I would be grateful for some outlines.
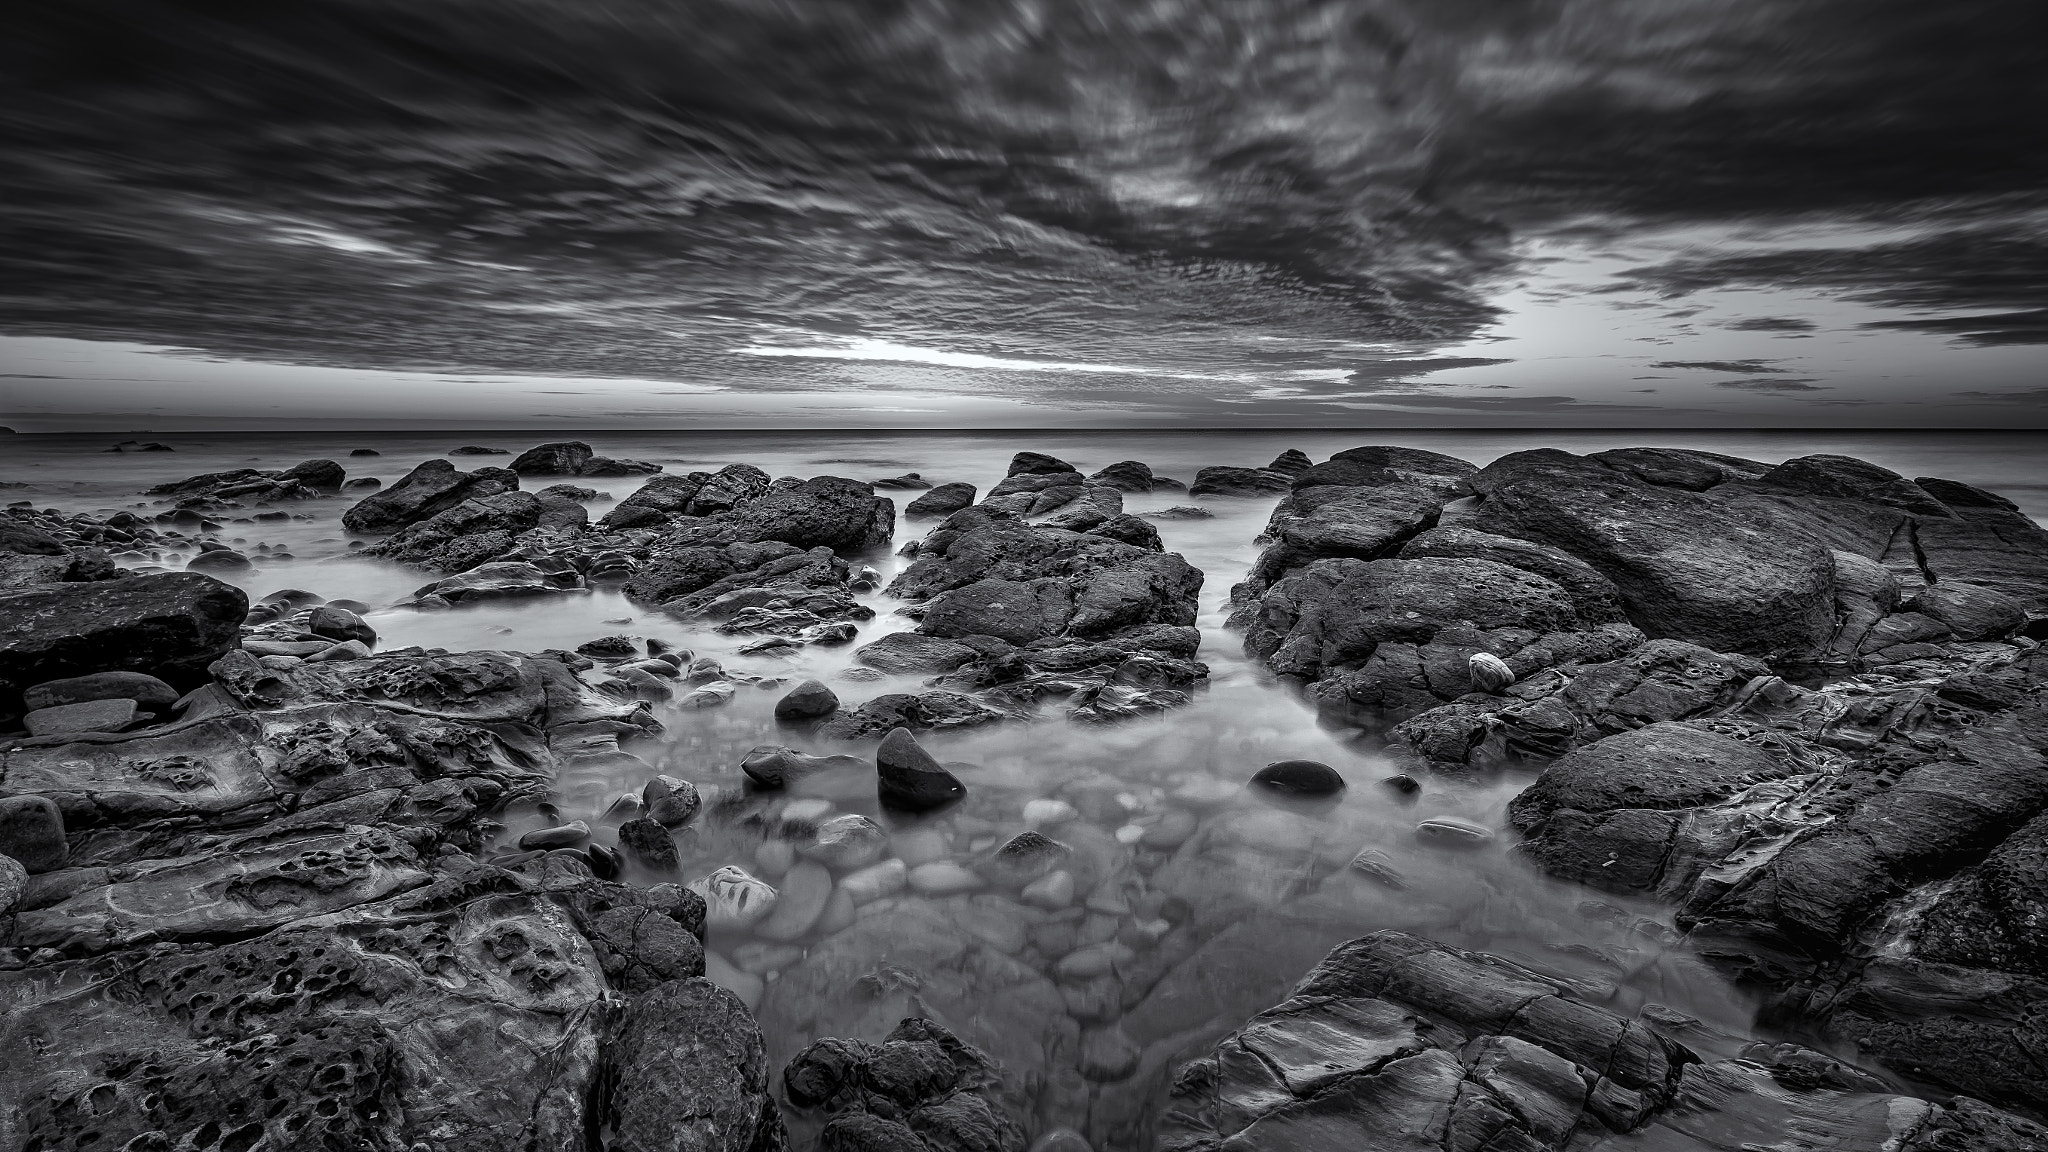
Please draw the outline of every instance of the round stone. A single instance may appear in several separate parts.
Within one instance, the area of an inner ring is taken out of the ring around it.
[[[1346,786],[1345,780],[1337,771],[1326,764],[1311,760],[1298,759],[1272,762],[1252,776],[1253,783],[1281,793],[1302,796],[1328,796],[1342,791]]]

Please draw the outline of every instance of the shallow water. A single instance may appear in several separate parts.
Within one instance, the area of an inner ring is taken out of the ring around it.
[[[1271,501],[1127,496],[1132,512],[1200,502],[1214,518],[1157,522],[1166,544],[1206,572],[1200,622],[1212,681],[1188,709],[1111,728],[1075,726],[1050,707],[1035,720],[921,738],[969,784],[967,801],[933,817],[907,817],[877,808],[870,771],[813,776],[786,796],[747,796],[738,764],[748,748],[766,743],[871,754],[871,746],[829,747],[776,724],[770,712],[778,691],[743,686],[729,706],[698,711],[656,704],[667,734],[632,749],[657,770],[691,779],[706,795],[706,814],[679,836],[687,882],[731,863],[777,883],[792,860],[779,831],[786,805],[812,823],[827,812],[870,815],[892,833],[888,853],[915,863],[974,860],[1021,829],[1030,801],[1065,799],[1079,815],[1050,828],[1102,879],[1088,910],[1027,912],[988,891],[890,896],[824,917],[853,923],[774,942],[735,928],[711,933],[712,975],[756,1004],[778,1060],[815,1035],[886,1028],[906,1006],[942,1018],[1013,1066],[1028,1065],[1040,1125],[1112,1126],[1157,1084],[1150,1066],[1125,1083],[1091,1087],[1081,1079],[1077,1029],[1108,1014],[1054,968],[1071,949],[1122,939],[1148,982],[1165,963],[1143,959],[1155,947],[1190,958],[1156,983],[1121,993],[1123,1028],[1150,1056],[1188,1045],[1272,1002],[1334,942],[1388,927],[1511,956],[1578,981],[1624,1012],[1655,1002],[1703,1023],[1688,1040],[1711,1053],[1748,1034],[1754,1005],[1689,956],[1664,910],[1547,880],[1509,852],[1510,834],[1480,848],[1452,852],[1417,841],[1418,820],[1450,815],[1501,828],[1505,804],[1528,780],[1516,775],[1428,781],[1419,797],[1401,799],[1377,783],[1392,770],[1380,757],[1315,724],[1312,711],[1249,664],[1221,625],[1229,589],[1251,563]],[[645,612],[611,591],[430,613],[392,607],[427,577],[349,553],[337,499],[292,505],[290,522],[229,524],[220,535],[257,555],[260,570],[237,580],[255,597],[288,586],[367,602],[384,647],[563,649],[607,633],[660,638],[761,678],[824,678],[848,704],[916,686],[917,677],[847,682],[852,648],[803,648],[791,657],[737,656],[747,637],[726,637]],[[1316,457],[1382,437],[1351,433],[864,434],[581,434],[601,454],[655,460],[674,472],[748,461],[774,474],[884,476],[915,470],[934,482],[967,480],[987,490],[1019,448],[1055,453],[1087,471],[1127,458],[1187,481],[1205,463],[1260,465],[1290,446]],[[106,436],[18,436],[3,442],[7,498],[70,511],[156,508],[137,493],[154,483],[232,467],[280,467],[319,455],[390,483],[420,461],[466,442],[523,450],[534,435],[355,434],[175,436],[173,454],[105,454]],[[1775,460],[1822,450],[1861,456],[1911,475],[1940,475],[2000,490],[2040,519],[2048,499],[2035,467],[2044,434],[1400,434],[1393,441],[1483,461],[1539,444],[1582,452],[1650,441]],[[988,969],[958,966],[951,983],[849,999],[834,966],[885,968],[895,947],[929,962],[929,941],[893,936],[925,907],[1003,952],[1000,989],[975,986]],[[1333,764],[1351,785],[1335,804],[1299,809],[1257,798],[1240,786],[1263,763],[1297,756]],[[640,789],[646,772],[609,766],[559,780],[560,814],[597,823],[617,796]],[[1361,848],[1379,848],[1407,885],[1396,890],[1343,866]],[[859,642],[912,625],[878,592]],[[643,479],[576,480],[617,498]],[[507,815],[506,841],[545,818],[519,811]],[[906,562],[881,553],[868,559],[890,576]],[[453,457],[464,469],[508,457]],[[353,447],[376,447],[380,457],[348,458]],[[898,545],[923,528],[898,523]],[[1079,1021],[1046,1020],[1064,1004]]]

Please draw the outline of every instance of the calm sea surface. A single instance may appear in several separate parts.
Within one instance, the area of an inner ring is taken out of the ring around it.
[[[1262,922],[1259,959],[1205,969],[1199,1009],[1167,1009],[1127,995],[1125,1017],[1139,1046],[1162,1041],[1166,1029],[1248,1014],[1273,1001],[1332,943],[1381,928],[1398,928],[1523,959],[1606,990],[1620,1011],[1654,1003],[1699,1020],[1695,1046],[1731,1048],[1750,1033],[1753,1005],[1692,958],[1663,910],[1545,879],[1510,852],[1511,833],[1484,850],[1449,853],[1416,842],[1416,821],[1446,814],[1504,828],[1503,806],[1528,780],[1516,775],[1430,781],[1414,803],[1398,803],[1373,783],[1392,771],[1382,760],[1317,727],[1310,710],[1244,660],[1236,636],[1221,630],[1227,593],[1253,559],[1271,501],[1209,499],[1213,519],[1158,523],[1166,545],[1206,572],[1200,622],[1213,681],[1187,710],[1114,728],[1075,727],[1052,710],[1037,720],[927,738],[937,756],[962,768],[972,795],[959,809],[924,819],[881,814],[869,785],[811,798],[878,818],[921,856],[969,860],[1022,827],[1023,805],[1040,798],[1079,799],[1084,815],[1068,838],[1111,845],[1116,829],[1185,809],[1237,867],[1209,873],[1180,946],[1193,949],[1230,927],[1199,907],[1308,910]],[[1486,462],[1513,450],[1550,445],[1581,453],[1637,444],[1694,447],[1770,461],[1819,452],[1856,455],[1910,475],[1959,479],[2006,494],[2038,520],[2048,514],[2047,434],[1510,432],[1004,433],[662,433],[165,434],[174,453],[106,454],[112,435],[17,435],[0,440],[0,497],[70,511],[154,510],[143,488],[189,475],[238,467],[276,468],[319,456],[391,483],[418,463],[468,443],[520,450],[548,439],[581,438],[603,455],[651,460],[677,472],[748,462],[778,476],[832,474],[871,479],[914,470],[933,482],[965,480],[987,490],[1019,449],[1053,452],[1086,472],[1130,458],[1185,481],[1206,464],[1260,465],[1292,447],[1318,459],[1359,444],[1398,443]],[[794,658],[735,655],[742,641],[650,614],[611,591],[432,614],[393,607],[429,577],[350,554],[338,520],[347,499],[291,504],[289,523],[230,523],[220,535],[257,558],[257,571],[238,580],[255,597],[288,586],[368,602],[384,647],[539,650],[618,633],[660,638],[762,676],[826,678],[847,703],[916,686],[911,677],[859,683],[834,679],[851,663],[850,649],[803,648]],[[757,1003],[778,1059],[817,1033],[867,1026],[843,1004],[801,1002],[820,982],[803,965],[832,942],[815,934],[789,945],[714,932],[712,974]],[[744,688],[728,707],[694,712],[657,704],[667,735],[634,750],[659,770],[688,777],[710,796],[741,791],[740,757],[754,744],[806,742],[778,730],[769,712],[778,693]],[[1313,814],[1284,813],[1233,789],[1265,762],[1296,756],[1332,763],[1353,785],[1339,805]],[[1076,1050],[1020,1052],[1002,1014],[926,989],[926,1006],[1015,1066],[1036,1064],[1047,1084],[1075,1084]],[[773,881],[787,864],[753,827],[704,818],[682,841],[688,880],[736,863]],[[597,822],[613,798],[644,783],[624,776],[561,780],[563,815]],[[1401,890],[1379,885],[1341,866],[1363,847],[1379,847],[1408,880]],[[1078,1093],[1046,1088],[1048,1118],[1085,1127]],[[876,593],[862,640],[911,625]],[[1127,496],[1132,512],[1194,502],[1179,493]],[[615,498],[633,491],[642,478],[576,480]],[[538,814],[512,813],[506,838],[541,822]],[[1142,892],[1166,872],[1121,877],[1126,890]],[[890,576],[905,562],[885,553],[869,559]],[[1154,995],[1188,995],[1170,973]],[[1097,924],[1092,912],[1085,931],[1121,931],[1129,925]],[[462,468],[507,457],[453,457]],[[1035,944],[1018,955],[1050,968]],[[923,529],[899,524],[897,545]]]

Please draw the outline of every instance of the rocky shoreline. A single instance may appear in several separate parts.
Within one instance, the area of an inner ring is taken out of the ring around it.
[[[2048,535],[1994,493],[1830,456],[1771,465],[1677,449],[1516,453],[1487,465],[1382,446],[1197,473],[1191,498],[1276,501],[1260,557],[1230,599],[1247,654],[1312,700],[1325,723],[1391,755],[1404,780],[1541,769],[1509,810],[1529,862],[1561,880],[1668,903],[1699,952],[1768,999],[1762,1024],[1791,1042],[1721,1052],[1647,1009],[1620,1011],[1581,982],[1389,931],[1341,944],[1276,1008],[1205,999],[1205,971],[1315,961],[1260,952],[1259,924],[1294,916],[1356,935],[1314,889],[1333,870],[1401,883],[1356,844],[1277,861],[1266,906],[1207,898],[1344,779],[1301,760],[1243,773],[1277,808],[1077,790],[1005,824],[979,805],[977,775],[927,754],[918,736],[1047,716],[1092,726],[1183,709],[1209,682],[1196,625],[1203,578],[1123,496],[1183,489],[1132,460],[1086,475],[1059,458],[1021,451],[991,491],[917,476],[776,478],[746,464],[679,476],[564,441],[466,472],[438,459],[373,490],[332,461],[198,476],[154,490],[165,511],[103,519],[13,507],[0,516],[0,1023],[0,1146],[40,1149],[958,1149],[1716,1146],[1802,1141],[1890,1149],[2047,1149],[2048,747],[2037,636],[2048,613]],[[859,682],[789,684],[628,636],[543,653],[382,647],[362,605],[285,589],[256,603],[214,576],[252,563],[218,535],[312,501],[355,498],[340,519],[370,554],[428,576],[405,606],[423,613],[607,587],[679,626],[743,638],[751,655],[851,645],[857,672],[922,681],[848,704]],[[718,708],[751,682],[779,691],[778,730],[744,761],[745,788],[709,798],[645,760],[663,707]],[[895,835],[831,802],[857,793],[943,824]],[[651,476],[595,520],[577,476]],[[717,851],[740,829],[758,846],[685,887],[677,860]],[[643,780],[596,820],[563,815],[565,794]],[[901,572],[879,589],[898,510],[879,490],[911,491]],[[1496,830],[1441,821],[1417,835],[1489,838]],[[743,970],[706,948],[748,931]],[[870,639],[878,603],[915,623]],[[770,1034],[834,1037],[785,1053],[763,1036]]]

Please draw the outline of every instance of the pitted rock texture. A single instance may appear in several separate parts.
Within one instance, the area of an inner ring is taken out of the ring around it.
[[[794,1109],[795,1147],[825,1151],[844,1148],[900,1148],[908,1152],[1024,1152],[1024,1131],[1003,1109],[997,1092],[1004,1070],[987,1056],[929,1019],[906,1018],[876,1044],[856,1039],[826,1038],[812,1043],[792,1058],[782,1071],[783,1097]]]
[[[1881,1080],[1823,1054],[1788,1045],[1753,1045],[1738,1059],[1709,1062],[1648,1024],[1588,1004],[1558,982],[1494,956],[1459,951],[1404,933],[1382,932],[1339,946],[1282,1001],[1179,1072],[1156,1146],[1178,1152],[1360,1148],[1468,1152],[1484,1149],[1734,1148],[1828,1146],[1925,1150],[1957,1148],[2032,1150],[2048,1146],[2048,1128],[1966,1097],[1936,1104],[1888,1089]]]

